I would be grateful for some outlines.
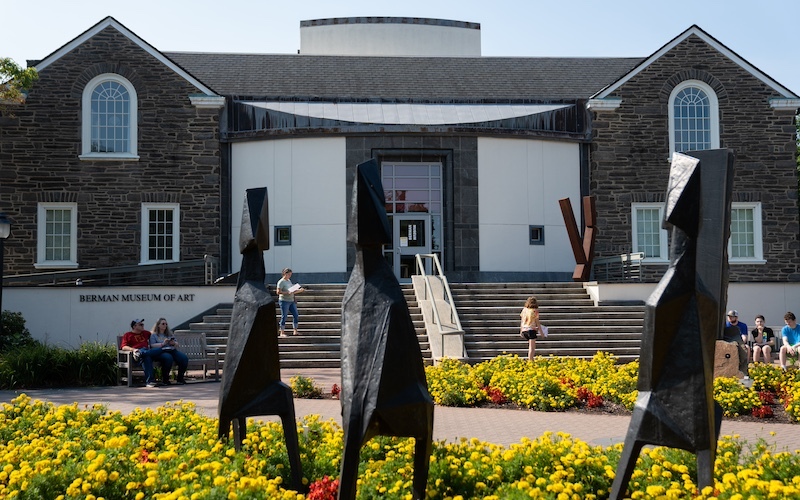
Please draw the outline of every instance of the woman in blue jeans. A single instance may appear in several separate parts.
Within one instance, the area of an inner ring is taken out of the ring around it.
[[[178,364],[177,383],[182,385],[186,384],[185,375],[188,365],[188,359],[187,355],[177,349],[178,345],[171,331],[165,318],[159,318],[153,327],[149,342],[150,348],[160,348],[162,352],[169,356],[161,356],[162,360],[162,383],[165,385],[170,385],[169,374],[171,370],[173,361]],[[164,362],[167,359],[168,363]]]
[[[298,322],[299,316],[295,300],[294,295],[305,291],[305,289],[296,285],[293,285],[290,279],[293,271],[289,268],[284,268],[282,272],[282,277],[277,284],[277,293],[279,298],[278,302],[281,310],[280,331],[280,336],[285,336],[284,330],[287,317],[290,311],[293,318],[293,335],[298,335]]]

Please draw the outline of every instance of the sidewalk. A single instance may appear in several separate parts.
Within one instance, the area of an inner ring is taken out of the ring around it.
[[[606,446],[613,443],[623,442],[630,420],[629,416],[600,415],[575,412],[543,412],[516,410],[476,408],[457,408],[436,406],[434,413],[434,440],[457,441],[461,438],[477,438],[484,441],[507,446],[518,442],[524,437],[535,439],[547,431],[567,433],[590,444]],[[79,407],[100,403],[111,409],[127,413],[136,408],[154,408],[167,402],[190,401],[196,404],[198,413],[216,417],[220,383],[197,381],[184,386],[171,386],[152,389],[122,386],[111,387],[56,389],[17,391],[0,391],[0,401],[7,402],[23,391],[32,398],[60,404],[78,403]],[[775,446],[777,450],[800,451],[800,424],[778,424],[765,420],[761,422],[742,422],[723,420],[721,435],[737,435],[753,445],[759,438]],[[341,406],[338,400],[317,399],[294,399],[297,418],[311,414],[319,414],[324,420],[333,419],[341,425]],[[291,376],[299,374],[313,378],[317,385],[328,391],[334,383],[340,384],[340,373],[338,369],[309,369],[303,370],[283,370],[282,377],[287,384]],[[277,420],[277,417],[264,417],[265,420]]]

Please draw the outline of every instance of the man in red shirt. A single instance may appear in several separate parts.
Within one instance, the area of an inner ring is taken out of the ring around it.
[[[136,362],[141,363],[144,370],[146,387],[151,388],[156,386],[153,367],[153,360],[161,361],[161,356],[165,354],[160,348],[149,349],[149,339],[151,332],[144,330],[144,319],[134,319],[131,323],[131,327],[132,331],[125,333],[122,338],[121,345],[121,350],[133,351],[133,357]],[[162,369],[167,369],[167,364],[170,368],[172,359],[169,355],[169,364],[162,363]]]

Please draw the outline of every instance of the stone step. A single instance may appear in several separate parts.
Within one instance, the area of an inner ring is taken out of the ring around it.
[[[450,284],[465,333],[465,344],[471,362],[490,359],[508,351],[527,357],[527,343],[518,336],[519,313],[527,297],[534,294],[540,301],[540,315],[552,334],[546,339],[537,340],[537,356],[557,355],[591,358],[599,351],[612,352],[621,362],[638,358],[644,314],[644,306],[619,304],[595,306],[580,283],[484,283]],[[301,335],[279,338],[281,366],[287,368],[339,366],[341,325],[341,301],[346,285],[308,285],[309,294],[298,297]],[[190,331],[206,333],[209,345],[217,346],[224,354],[232,311],[232,304],[222,304],[214,314],[207,315],[203,322],[190,325]],[[426,363],[430,363],[430,351],[421,312],[410,285],[404,285],[403,291],[409,306]]]
[[[552,340],[545,339],[537,339],[536,344],[537,350],[542,349],[562,350],[585,349],[591,349],[598,350],[598,344],[602,344],[602,350],[631,349],[638,350],[640,345],[640,340],[635,339],[623,340],[606,340],[602,342]],[[519,337],[515,339],[507,340],[481,341],[473,341],[465,342],[468,352],[484,350],[497,350],[521,348],[527,348],[527,341]]]
[[[327,367],[338,368],[340,364],[341,310],[342,299],[346,285],[308,285],[308,293],[298,297],[298,307],[300,311],[300,335],[296,336],[279,337],[281,368]],[[209,346],[219,349],[220,357],[224,360],[233,308],[233,304],[222,304],[211,314],[204,316],[203,321],[190,324],[186,332],[205,332]],[[413,289],[408,285],[403,285],[403,291],[417,332],[421,350],[426,363],[430,365],[430,348],[424,326],[421,308],[416,303]],[[280,313],[276,310],[276,321],[280,320]]]

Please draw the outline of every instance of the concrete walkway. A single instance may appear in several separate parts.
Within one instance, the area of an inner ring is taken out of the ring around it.
[[[434,416],[434,440],[456,441],[462,438],[477,438],[483,441],[509,446],[525,437],[535,439],[547,431],[567,433],[590,444],[606,446],[613,443],[623,442],[630,420],[629,416],[600,415],[576,412],[544,412],[517,410],[474,408],[456,408],[436,406]],[[196,404],[199,413],[216,417],[220,383],[211,381],[196,381],[184,386],[176,385],[151,389],[127,386],[16,391],[0,391],[0,401],[7,402],[22,392],[35,399],[61,404],[78,403],[79,407],[100,403],[111,409],[127,413],[136,408],[155,408],[167,402],[190,401]],[[722,425],[721,435],[737,435],[753,445],[760,438],[780,449],[800,453],[800,424],[778,424],[766,419],[762,422],[741,422],[725,420]],[[318,413],[324,420],[333,419],[341,425],[341,406],[338,400],[295,399],[297,417]],[[302,375],[313,378],[316,384],[328,392],[334,383],[340,384],[340,373],[338,369],[306,369],[302,370],[282,370],[283,380],[288,383],[291,376]],[[278,417],[264,417],[266,421]]]

